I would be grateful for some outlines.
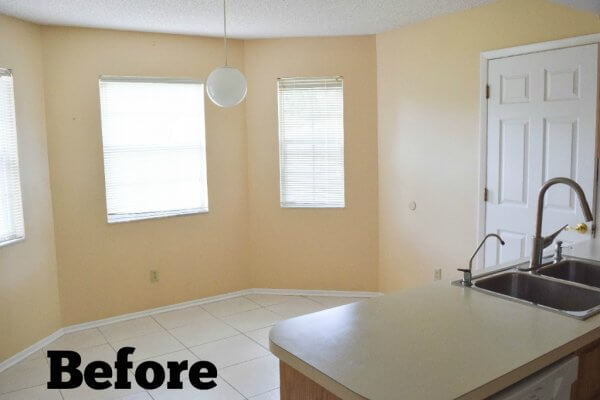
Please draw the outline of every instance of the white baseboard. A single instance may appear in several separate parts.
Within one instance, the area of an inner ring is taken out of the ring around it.
[[[74,325],[63,328],[64,333],[71,333],[93,328],[95,328],[114,323],[153,315],[165,312],[178,310],[203,304],[237,297],[249,294],[248,289],[239,291],[223,294],[171,305],[121,315]]]
[[[34,353],[40,350],[51,343],[58,339],[64,335],[64,329],[60,328],[55,332],[30,346],[24,350],[1,362],[0,363],[0,372],[1,372],[18,363],[22,361]]]
[[[224,294],[176,304],[146,310],[112,317],[69,326],[60,329],[50,335],[4,361],[0,362],[0,373],[22,361],[37,351],[42,350],[43,348],[66,334],[99,327],[110,324],[153,315],[170,311],[178,310],[207,303],[238,297],[249,294],[270,294],[294,296],[317,296],[340,297],[363,297],[367,298],[374,297],[381,295],[383,293],[375,292],[347,291],[319,290],[283,289],[274,289],[252,288]]]

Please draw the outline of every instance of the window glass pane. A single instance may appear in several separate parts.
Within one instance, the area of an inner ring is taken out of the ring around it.
[[[332,208],[345,206],[344,189],[344,144],[343,81],[339,76],[329,78],[287,78],[278,80],[279,118],[280,164],[281,207],[299,207]]]
[[[24,238],[24,225],[19,168],[14,95],[12,74],[8,70],[0,69],[0,245]]]
[[[208,211],[205,145],[204,97],[203,84],[185,81],[106,78],[100,80],[100,87],[107,209],[109,223]]]

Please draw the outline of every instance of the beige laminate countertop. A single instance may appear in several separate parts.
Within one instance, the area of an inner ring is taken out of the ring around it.
[[[281,360],[343,399],[420,399],[482,399],[501,390],[600,338],[600,314],[584,321],[488,295],[474,290],[453,286],[448,282],[439,282],[421,288],[411,289],[287,320],[276,325],[270,332],[270,350]],[[587,241],[569,252],[578,257],[600,260],[600,244]]]

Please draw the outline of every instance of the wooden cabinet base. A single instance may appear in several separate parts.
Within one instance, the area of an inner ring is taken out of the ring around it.
[[[285,363],[280,361],[280,382],[281,386],[280,390],[281,400],[341,400],[341,399],[299,372]]]
[[[600,398],[600,341],[597,341],[587,346],[575,353],[579,358],[579,368],[577,381],[572,385],[572,400],[596,400]]]

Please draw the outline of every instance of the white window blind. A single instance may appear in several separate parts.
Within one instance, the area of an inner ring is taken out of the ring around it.
[[[19,168],[16,123],[12,72],[5,69],[0,69],[0,245],[25,238]]]
[[[283,78],[278,80],[279,124],[281,206],[291,208],[341,208],[345,206],[344,187],[344,128],[343,81],[341,77],[321,77],[317,78]]]
[[[138,78],[101,77],[100,83],[101,113],[108,222],[112,223],[177,215],[208,212],[206,164],[204,105],[204,84],[188,80]]]

